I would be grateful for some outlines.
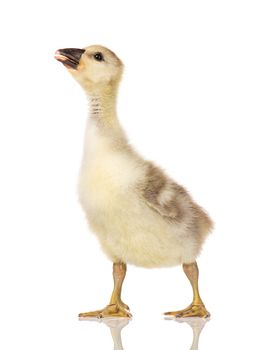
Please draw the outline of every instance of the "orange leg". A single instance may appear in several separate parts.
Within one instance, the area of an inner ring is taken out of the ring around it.
[[[198,282],[199,272],[198,267],[196,262],[189,264],[183,264],[183,269],[191,284],[193,291],[193,300],[190,306],[182,310],[177,311],[167,312],[165,314],[166,316],[181,317],[185,318],[186,317],[199,317],[206,318],[210,316],[210,314],[206,309],[204,304],[201,298],[199,293]]]
[[[122,263],[113,263],[113,271],[114,287],[110,301],[109,305],[108,305],[103,309],[91,312],[80,313],[79,316],[81,318],[87,318],[91,317],[95,318],[114,317],[125,317],[130,318],[131,314],[126,310],[130,310],[128,306],[122,302],[121,298],[121,294],[122,286],[126,273],[126,264]]]

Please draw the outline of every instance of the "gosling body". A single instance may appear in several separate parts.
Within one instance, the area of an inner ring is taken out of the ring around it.
[[[90,227],[97,236],[104,252],[114,262],[119,261],[144,267],[166,267],[195,261],[200,252],[202,244],[210,229],[210,222],[206,213],[195,204],[185,189],[177,184],[158,168],[150,162],[143,159],[130,147],[123,132],[117,123],[107,129],[96,117],[90,116],[87,125],[85,139],[85,147],[80,174],[79,187],[79,194],[80,202],[86,214]]]

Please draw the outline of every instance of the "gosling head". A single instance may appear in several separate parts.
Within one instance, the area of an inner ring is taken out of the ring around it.
[[[123,64],[119,58],[110,50],[100,45],[94,45],[82,49],[70,48],[57,50],[54,57],[63,64],[72,75],[86,91],[89,95],[97,93],[108,88],[116,88],[121,78],[123,70]]]

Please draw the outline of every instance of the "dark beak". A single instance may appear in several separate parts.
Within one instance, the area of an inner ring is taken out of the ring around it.
[[[54,57],[59,61],[64,64],[67,68],[70,68],[77,69],[80,59],[85,50],[81,49],[71,48],[67,48],[65,49],[61,49],[57,50]]]

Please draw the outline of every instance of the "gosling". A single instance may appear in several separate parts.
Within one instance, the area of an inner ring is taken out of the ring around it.
[[[193,291],[193,300],[190,306],[180,311],[165,312],[165,315],[171,317],[201,317],[206,318],[210,316],[200,296],[198,286],[198,268],[196,260],[201,250],[203,244],[213,225],[211,220],[204,210],[196,203],[185,189],[167,176],[162,170],[151,162],[142,158],[129,144],[117,117],[116,106],[117,93],[123,70],[123,62],[110,50],[98,44],[81,49],[70,48],[57,50],[54,57],[63,64],[75,79],[82,87],[88,96],[90,109],[86,130],[82,162],[79,180],[79,198],[91,229],[97,236],[104,252],[113,263],[113,271],[114,287],[109,304],[103,309],[91,312],[80,313],[78,317],[92,317],[96,318],[113,317],[131,317],[128,306],[122,301],[121,296],[122,285],[125,277],[127,264],[133,264],[140,267],[153,268],[175,266],[181,264],[185,273],[191,284]]]

